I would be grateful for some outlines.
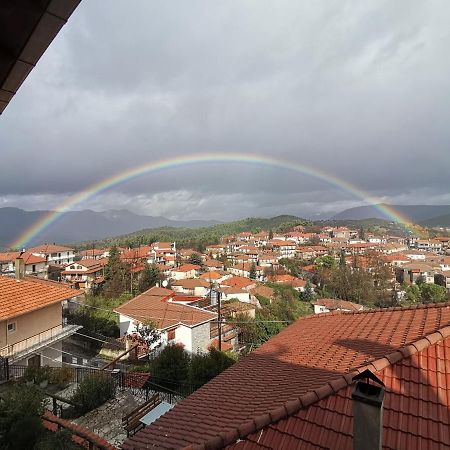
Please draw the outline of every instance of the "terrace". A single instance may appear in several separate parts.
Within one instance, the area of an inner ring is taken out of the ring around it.
[[[0,357],[7,358],[12,363],[25,357],[30,354],[34,353],[43,348],[72,335],[83,327],[78,325],[59,324],[59,325],[50,328],[13,344],[10,344],[0,349]]]

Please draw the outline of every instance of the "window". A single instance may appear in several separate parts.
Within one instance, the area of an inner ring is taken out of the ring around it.
[[[34,263],[32,266],[32,272],[35,273],[36,271],[36,266]]]
[[[74,270],[72,269],[75,269],[75,265],[71,265],[70,268],[70,269]]]
[[[14,333],[16,330],[16,322],[10,322],[12,323],[8,323],[7,326],[8,333]]]
[[[171,330],[169,330],[167,334],[168,338],[168,341],[174,340],[175,338],[175,329]]]

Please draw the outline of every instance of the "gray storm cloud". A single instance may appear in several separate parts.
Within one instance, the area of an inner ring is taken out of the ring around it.
[[[0,205],[12,205],[29,209],[54,207],[69,194],[126,169],[168,157],[197,152],[225,152],[258,153],[320,168],[389,201],[405,203],[449,203],[450,85],[450,5],[446,0],[379,2],[339,1],[325,2],[205,1],[82,2],[0,119]],[[175,169],[147,176],[119,186],[87,202],[84,206],[99,209],[124,207],[142,213],[211,218],[223,218],[284,213],[311,215],[358,204],[361,200],[322,181],[284,170],[227,164]]]

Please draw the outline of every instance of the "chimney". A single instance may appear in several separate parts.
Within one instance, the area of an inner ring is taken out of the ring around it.
[[[385,391],[383,382],[376,377],[371,371],[366,370],[352,378],[357,382],[354,387],[352,394],[353,404],[353,450],[381,450],[382,446],[383,424],[383,404]],[[376,384],[370,383],[371,379]]]
[[[15,261],[15,278],[18,280],[20,280],[24,278],[25,274],[25,264],[23,259],[19,256]]]

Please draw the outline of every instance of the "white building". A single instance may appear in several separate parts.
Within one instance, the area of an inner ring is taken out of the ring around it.
[[[45,244],[30,248],[27,251],[32,254],[37,256],[41,256],[46,258],[48,264],[59,265],[64,264],[68,264],[73,262],[75,256],[74,249],[58,245],[52,244]]]
[[[162,348],[169,343],[180,344],[189,352],[206,352],[211,344],[211,322],[217,319],[217,314],[186,304],[179,304],[171,301],[176,294],[173,290],[154,287],[113,310],[119,314],[120,332],[121,336],[137,333],[138,325],[151,322],[160,333],[160,340],[155,346]]]

